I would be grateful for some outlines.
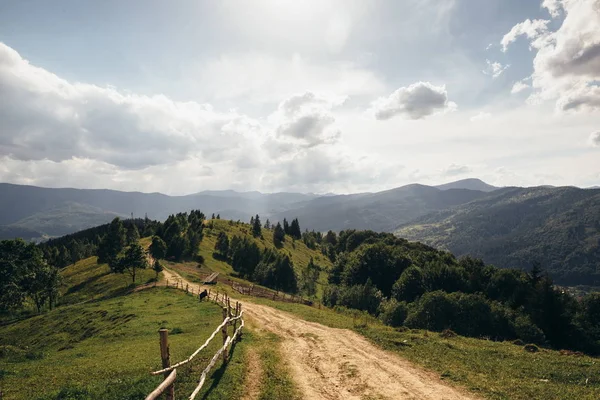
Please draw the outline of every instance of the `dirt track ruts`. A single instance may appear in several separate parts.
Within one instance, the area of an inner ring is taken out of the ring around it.
[[[244,312],[252,321],[254,325],[278,335],[282,338],[281,352],[283,357],[289,365],[291,374],[304,399],[323,399],[332,400],[373,398],[378,399],[453,400],[479,398],[461,389],[455,388],[440,380],[438,375],[424,370],[393,353],[382,350],[357,333],[348,330],[331,328],[323,325],[306,321],[291,314],[266,306],[243,301]],[[170,280],[179,279],[197,291],[201,285],[188,282],[172,271],[163,270],[165,278]]]

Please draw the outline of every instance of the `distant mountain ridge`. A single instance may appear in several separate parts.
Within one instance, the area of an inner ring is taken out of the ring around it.
[[[403,224],[395,231],[396,235],[412,240],[420,241],[438,248],[447,249],[457,256],[470,255],[481,258],[488,263],[503,267],[530,268],[533,262],[539,262],[543,268],[550,272],[559,283],[568,284],[600,285],[600,189],[581,189],[573,187],[540,187],[530,188],[502,188],[476,200],[445,210],[430,213]]]
[[[104,189],[47,188],[32,186],[0,183],[0,239],[23,236],[29,239],[63,235],[110,221],[114,216],[129,217],[132,213],[136,217],[148,216],[153,219],[164,220],[170,214],[197,208],[208,214],[221,214],[222,218],[246,220],[256,214],[279,221],[285,218],[304,217],[303,227],[319,230],[337,230],[354,227],[391,231],[399,224],[417,216],[479,197],[480,192],[465,192],[461,195],[452,191],[442,194],[438,188],[415,184],[376,193],[363,193],[344,195],[282,192],[276,193],[262,193],[257,191],[239,192],[232,190],[207,190],[184,196],[171,196],[159,193],[126,192]],[[488,188],[486,183],[473,179],[456,182],[452,186],[460,189],[462,186]],[[327,214],[325,219],[318,213],[309,212],[313,207]]]

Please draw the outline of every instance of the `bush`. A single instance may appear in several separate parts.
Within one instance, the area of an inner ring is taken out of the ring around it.
[[[325,289],[323,297],[323,303],[330,307],[341,306],[365,311],[376,316],[383,297],[381,292],[368,280],[365,285],[343,286],[331,285]]]
[[[382,322],[387,325],[394,327],[402,326],[408,314],[408,305],[404,302],[399,302],[394,299],[389,300],[384,300],[380,305],[379,312],[379,316]]]
[[[515,332],[518,337],[526,342],[539,344],[544,343],[545,339],[543,332],[531,321],[529,317],[523,316],[518,316],[515,320],[514,327],[515,325]]]
[[[455,300],[446,293],[441,291],[425,293],[410,311],[405,323],[408,327],[424,329],[436,331],[440,331],[446,328],[450,328],[454,319],[458,307]]]

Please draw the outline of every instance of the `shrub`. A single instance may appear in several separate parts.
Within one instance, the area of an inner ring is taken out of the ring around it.
[[[380,305],[379,312],[379,316],[382,322],[387,325],[394,327],[402,326],[408,314],[408,305],[404,302],[399,302],[394,299],[389,300],[384,300]]]
[[[529,317],[520,315],[516,318],[514,323],[516,336],[521,339],[527,342],[540,344],[544,342],[545,338],[543,332],[533,323]]]
[[[450,328],[454,319],[458,307],[455,300],[446,293],[441,291],[425,293],[411,310],[405,322],[408,327],[414,328],[418,328],[436,331],[440,331],[446,328]]]

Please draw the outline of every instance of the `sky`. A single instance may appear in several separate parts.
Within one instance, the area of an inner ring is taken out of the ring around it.
[[[0,3],[0,181],[49,187],[105,188],[179,195],[211,189],[344,193],[383,190],[411,183],[436,184],[474,177],[498,186],[571,185],[586,187],[600,184],[600,0],[355,0],[151,1],[5,0]]]

